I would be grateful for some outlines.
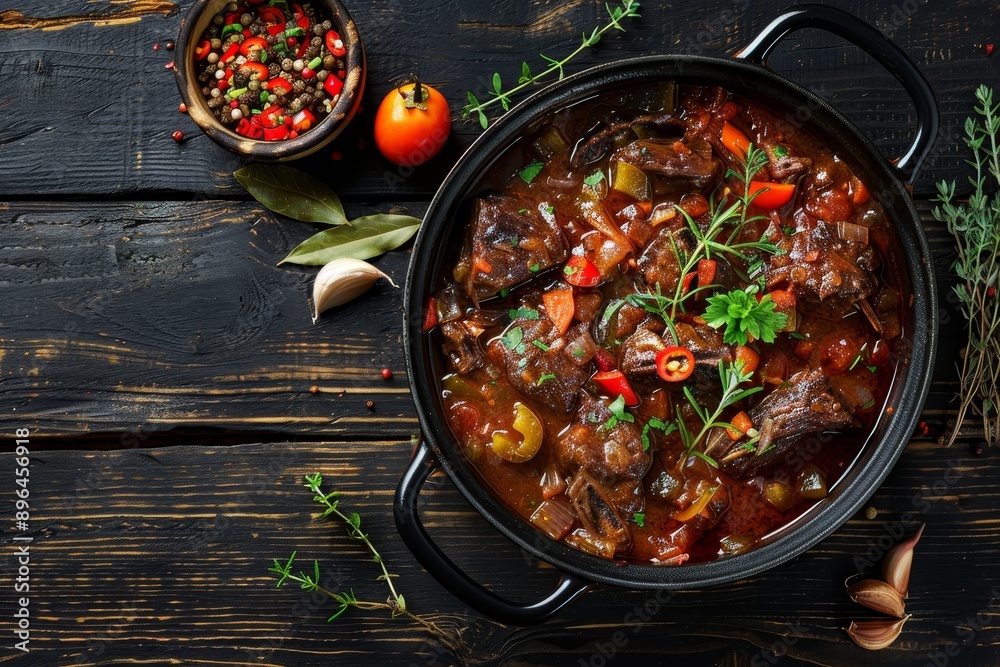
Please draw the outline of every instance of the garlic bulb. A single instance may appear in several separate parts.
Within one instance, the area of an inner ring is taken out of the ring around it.
[[[338,258],[324,265],[315,278],[313,289],[313,311],[312,320],[315,325],[320,314],[326,310],[346,303],[366,292],[378,279],[385,278],[393,287],[397,287],[389,276],[367,262],[351,258]]]

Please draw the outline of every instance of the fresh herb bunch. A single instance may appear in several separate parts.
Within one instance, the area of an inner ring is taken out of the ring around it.
[[[1000,104],[993,101],[993,90],[983,84],[975,93],[979,106],[973,107],[978,117],[966,119],[964,143],[972,150],[972,159],[967,161],[975,170],[975,175],[969,178],[973,191],[966,204],[955,203],[956,183],[939,182],[934,216],[944,223],[956,239],[958,255],[953,267],[961,282],[953,287],[968,324],[967,341],[960,372],[960,404],[954,427],[947,441],[949,446],[955,441],[969,408],[982,417],[983,437],[989,443],[996,442],[1000,431],[1000,303],[996,293],[1000,283],[1000,196],[996,189],[1000,181]],[[992,185],[993,194],[987,194]]]
[[[349,536],[363,543],[371,555],[371,560],[379,566],[381,573],[376,579],[385,582],[390,595],[385,602],[359,600],[352,589],[337,592],[325,588],[321,583],[321,573],[318,561],[314,560],[311,572],[294,570],[297,553],[293,551],[286,562],[274,557],[272,567],[268,570],[278,577],[276,587],[280,588],[290,581],[299,584],[301,589],[310,592],[319,592],[328,596],[340,606],[327,620],[332,623],[350,608],[365,610],[388,610],[392,617],[405,616],[423,627],[457,655],[465,652],[457,636],[438,625],[411,612],[408,608],[404,597],[397,590],[393,582],[394,575],[390,573],[384,559],[361,528],[361,516],[355,512],[346,513],[339,508],[340,493],[336,491],[325,493],[322,489],[323,477],[320,472],[305,476],[305,486],[313,493],[312,500],[323,508],[320,518],[336,517],[346,525]]]
[[[484,110],[498,103],[506,112],[512,104],[512,96],[532,85],[540,83],[544,79],[556,74],[560,80],[565,76],[564,66],[583,51],[596,45],[607,31],[613,29],[625,32],[625,28],[621,23],[622,18],[640,18],[639,9],[640,3],[636,0],[622,0],[620,6],[605,5],[610,19],[608,23],[601,27],[594,28],[590,34],[584,33],[579,47],[560,61],[540,53],[540,57],[549,65],[541,72],[533,75],[527,62],[523,62],[517,86],[504,91],[500,74],[495,72],[490,80],[493,88],[488,94],[491,98],[480,102],[472,91],[467,92],[468,103],[463,107],[463,118],[476,116],[482,128],[486,129],[489,124],[489,119]]]
[[[751,192],[749,184],[758,171],[766,165],[768,160],[766,153],[750,144],[740,171],[730,170],[725,177],[734,177],[741,183],[742,195],[733,196],[728,187],[722,184],[719,196],[711,196],[709,203],[709,222],[703,227],[678,205],[675,209],[684,217],[687,227],[695,241],[694,247],[687,251],[675,243],[671,246],[681,268],[680,275],[684,276],[695,270],[700,260],[711,260],[712,254],[732,256],[751,266],[765,254],[777,254],[779,249],[764,237],[758,241],[737,241],[747,224],[760,220],[765,216],[749,216],[750,205],[761,191]],[[700,285],[695,289],[684,290],[683,280],[679,280],[673,294],[664,294],[657,283],[650,292],[630,294],[626,301],[658,315],[663,319],[675,341],[679,341],[673,324],[678,312],[684,312],[684,302],[701,291],[713,289],[715,285]]]

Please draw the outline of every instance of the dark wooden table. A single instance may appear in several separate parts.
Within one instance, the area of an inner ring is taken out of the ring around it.
[[[115,664],[281,665],[481,663],[595,665],[631,663],[713,665],[991,665],[1000,663],[1000,509],[995,448],[975,457],[965,442],[947,449],[934,442],[952,409],[962,325],[946,290],[953,245],[929,211],[934,181],[967,176],[958,139],[977,84],[1000,82],[985,45],[999,37],[997,2],[857,0],[836,3],[886,31],[918,63],[936,90],[944,117],[943,133],[915,190],[942,282],[942,346],[925,419],[932,433],[916,437],[872,501],[877,517],[856,516],[813,550],[769,572],[734,584],[662,597],[598,586],[545,626],[519,629],[499,625],[464,608],[423,571],[395,535],[390,499],[417,429],[401,352],[401,293],[382,286],[351,307],[311,325],[306,298],[313,271],[275,265],[312,227],[275,217],[247,198],[230,174],[244,164],[209,141],[181,114],[166,47],[192,2],[159,0],[31,1],[0,4],[0,430],[4,436],[0,661],[16,665]],[[592,1],[385,0],[351,6],[370,59],[365,110],[331,149],[297,164],[333,186],[351,214],[396,209],[419,216],[447,169],[480,132],[461,121],[443,154],[412,174],[401,174],[378,156],[371,138],[372,110],[394,81],[412,71],[439,87],[456,106],[469,88],[480,91],[493,70],[515,78],[522,60],[574,49],[581,31],[603,19],[603,3]],[[907,145],[915,115],[903,90],[861,51],[821,32],[803,31],[784,43],[770,61],[773,68],[831,100],[893,157]],[[355,610],[328,624],[334,606],[289,587],[277,591],[267,569],[273,556],[318,559],[336,584],[366,599],[385,599],[373,565],[340,526],[318,521],[301,477],[321,470],[363,516],[414,612],[461,631],[464,653],[449,653],[414,623]],[[574,69],[628,55],[677,52],[726,56],[737,50],[787,4],[780,0],[647,4],[642,19],[580,58]],[[510,597],[529,601],[550,588],[557,575],[490,529],[442,476],[429,483],[424,510],[431,532],[464,568]],[[891,649],[871,654],[851,645],[842,629],[857,613],[841,582],[894,541],[910,519],[928,523],[914,566],[905,632]],[[30,653],[15,649],[17,550],[15,535],[30,536]],[[14,529],[14,450],[16,429],[30,430],[30,524],[27,533]],[[409,254],[403,249],[377,261],[398,282],[404,279]],[[178,128],[190,139],[179,145],[170,136]]]

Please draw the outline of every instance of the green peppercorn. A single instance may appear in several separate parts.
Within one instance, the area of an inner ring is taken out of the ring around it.
[[[316,73],[316,77],[320,82],[325,81],[329,74],[326,70],[321,70]]]
[[[260,80],[253,76],[247,85],[250,91],[259,91],[261,85]]]
[[[222,42],[220,38],[217,37],[210,40],[210,44],[212,49],[216,49],[217,50],[222,48]]]
[[[213,23],[218,26],[220,26],[224,25],[225,20],[223,15],[220,14],[213,17]]]

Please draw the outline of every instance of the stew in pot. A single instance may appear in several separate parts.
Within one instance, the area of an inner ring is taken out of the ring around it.
[[[893,264],[887,216],[849,166],[795,124],[718,88],[665,85],[630,88],[563,109],[539,124],[501,155],[468,203],[464,233],[441,289],[429,305],[425,329],[438,337],[445,371],[440,383],[444,411],[456,440],[477,472],[505,504],[552,538],[604,557],[668,565],[705,561],[745,551],[825,498],[867,441],[882,414],[895,369],[903,306]]]

